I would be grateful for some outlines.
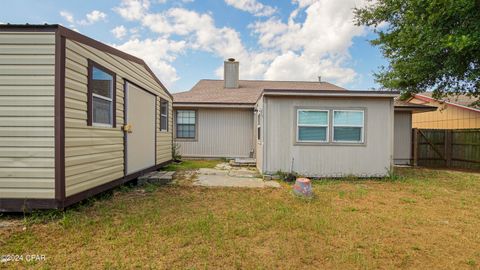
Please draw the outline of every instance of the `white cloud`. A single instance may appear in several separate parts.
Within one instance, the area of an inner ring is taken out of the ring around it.
[[[111,30],[112,34],[118,39],[122,39],[126,34],[127,33],[127,29],[122,25],[120,25]]]
[[[245,47],[239,32],[232,28],[215,26],[215,21],[210,13],[201,13],[184,8],[171,8],[158,13],[149,10],[149,2],[145,0],[123,0],[120,7],[113,9],[127,20],[136,22],[160,36],[157,40],[147,40],[134,39],[120,46],[146,60],[161,80],[168,80],[166,84],[173,84],[179,77],[172,63],[178,53],[184,53],[188,50],[209,52],[218,57],[224,58],[233,57],[241,62],[240,75],[242,79],[300,80],[315,81],[320,74],[324,80],[343,85],[353,82],[358,78],[357,72],[349,66],[350,57],[349,52],[354,37],[364,35],[366,31],[364,27],[355,26],[353,22],[353,7],[363,4],[363,0],[293,0],[297,6],[286,21],[275,18],[255,22],[248,27],[258,40],[258,47],[251,49]],[[222,77],[224,64],[220,62],[215,72],[217,76]],[[238,6],[244,5],[239,3],[258,3],[254,1],[237,1]],[[178,44],[178,39],[184,40]]]
[[[171,64],[176,58],[178,54],[183,52],[186,45],[184,41],[173,41],[163,38],[159,38],[157,39],[144,39],[146,40],[133,39],[119,45],[112,45],[116,48],[136,56],[146,61],[149,66],[163,83],[165,83],[167,87],[171,87],[176,80],[180,79],[175,69]]]
[[[225,3],[236,8],[250,13],[256,16],[271,16],[277,11],[276,8],[266,5],[265,5],[261,3],[256,0],[225,0]]]
[[[150,7],[150,3],[149,0],[122,0],[120,7],[117,7],[113,9],[124,18],[130,21],[143,19],[141,18],[145,16],[145,14]]]
[[[66,11],[60,11],[61,18],[62,16],[66,21],[70,23],[74,23],[74,17],[70,12]]]
[[[92,24],[101,20],[105,20],[107,16],[106,14],[102,12],[97,10],[93,10],[93,11],[87,14],[86,15],[86,20],[87,24]]]
[[[86,14],[85,19],[79,20],[75,20],[73,14],[67,11],[61,11],[60,14],[65,20],[71,24],[71,27],[75,27],[75,24],[84,25],[90,25],[95,23],[99,21],[105,21],[107,16],[106,14],[102,12],[97,10],[94,10],[89,13]]]
[[[362,27],[355,26],[353,22],[353,7],[360,2],[353,0],[346,1],[326,0],[322,1],[302,0],[295,0],[299,7],[292,12],[288,21],[284,23],[277,19],[271,19],[261,22],[257,22],[250,26],[253,31],[258,37],[259,45],[268,50],[276,51],[278,55],[271,63],[264,75],[264,79],[281,79],[312,80],[319,74],[324,78],[340,84],[344,84],[354,81],[357,75],[353,69],[345,67],[350,57],[348,50],[354,37],[364,35],[366,30]],[[297,22],[296,18],[304,6],[305,18],[303,22]]]

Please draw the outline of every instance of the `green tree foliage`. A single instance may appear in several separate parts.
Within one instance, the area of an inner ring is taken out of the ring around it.
[[[379,72],[375,74],[376,80],[385,88],[402,91],[405,96],[432,89],[436,98],[449,94],[468,94],[476,96],[480,96],[480,0],[379,0],[371,1],[366,7],[355,9],[355,24],[364,25],[374,28],[379,37],[370,42],[374,45],[379,46],[384,56],[389,59],[389,65],[381,68]]]

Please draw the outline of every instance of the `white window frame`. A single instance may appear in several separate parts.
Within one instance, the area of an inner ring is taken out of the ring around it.
[[[110,98],[100,95],[93,93],[93,89],[92,92],[92,97],[94,97],[105,100],[110,102],[110,124],[94,122],[93,115],[92,116],[92,124],[93,126],[104,127],[113,127],[113,98],[111,98]],[[113,93],[112,88],[114,87],[110,87],[110,93],[112,97],[113,97]],[[93,112],[93,101],[92,103],[92,114]]]
[[[332,115],[332,141],[336,143],[347,143],[358,144],[362,144],[364,143],[365,123],[365,111],[363,110],[359,110],[339,109],[334,109]],[[335,130],[335,127],[360,127],[361,129],[361,140],[359,141],[339,141],[335,140],[334,134]],[[335,125],[335,112],[361,112],[362,114],[362,125]]]
[[[296,142],[301,143],[328,143],[329,141],[329,132],[330,116],[330,112],[329,110],[321,109],[297,109],[296,133]],[[327,112],[327,121],[326,125],[300,124],[299,123],[299,113],[302,111]],[[300,140],[299,135],[299,128],[301,127],[326,127],[326,140]]]
[[[160,99],[160,131],[163,132],[167,132],[168,130],[169,121],[168,120],[169,102],[166,100]],[[162,114],[162,102],[165,102],[167,107],[166,114]],[[162,118],[165,117],[166,121],[166,129],[162,129]]]

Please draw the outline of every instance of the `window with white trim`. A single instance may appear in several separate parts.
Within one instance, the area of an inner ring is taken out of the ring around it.
[[[161,99],[160,102],[160,131],[168,131],[168,101],[166,100]]]
[[[177,138],[188,139],[195,139],[196,135],[196,111],[194,110],[177,110],[176,113],[176,136]]]
[[[364,111],[356,110],[333,110],[333,142],[359,143],[364,143]]]
[[[297,109],[297,142],[327,142],[328,140],[329,111],[327,110]]]
[[[91,121],[93,125],[100,126],[108,126],[110,127],[114,125],[114,94],[113,90],[114,74],[106,71],[101,68],[96,66],[94,64],[90,66],[91,70],[89,73],[91,77],[89,82],[90,82],[91,103],[90,105]]]

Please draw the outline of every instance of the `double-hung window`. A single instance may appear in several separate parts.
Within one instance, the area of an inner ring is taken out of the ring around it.
[[[114,90],[115,82],[115,74],[112,72],[90,61],[89,66],[89,84],[88,82],[89,94],[88,123],[90,125],[98,126],[115,127],[115,94]]]
[[[160,131],[168,131],[168,101],[166,100],[161,99],[160,102]]]
[[[261,140],[261,113],[259,110],[257,113],[257,140]]]
[[[186,139],[195,139],[196,135],[196,111],[194,110],[177,110],[176,113],[176,136],[177,138]]]
[[[333,110],[333,142],[359,143],[364,143],[364,111],[354,110]]]
[[[298,109],[297,112],[297,142],[328,142],[328,137],[329,114],[328,110],[318,110],[302,109]]]

